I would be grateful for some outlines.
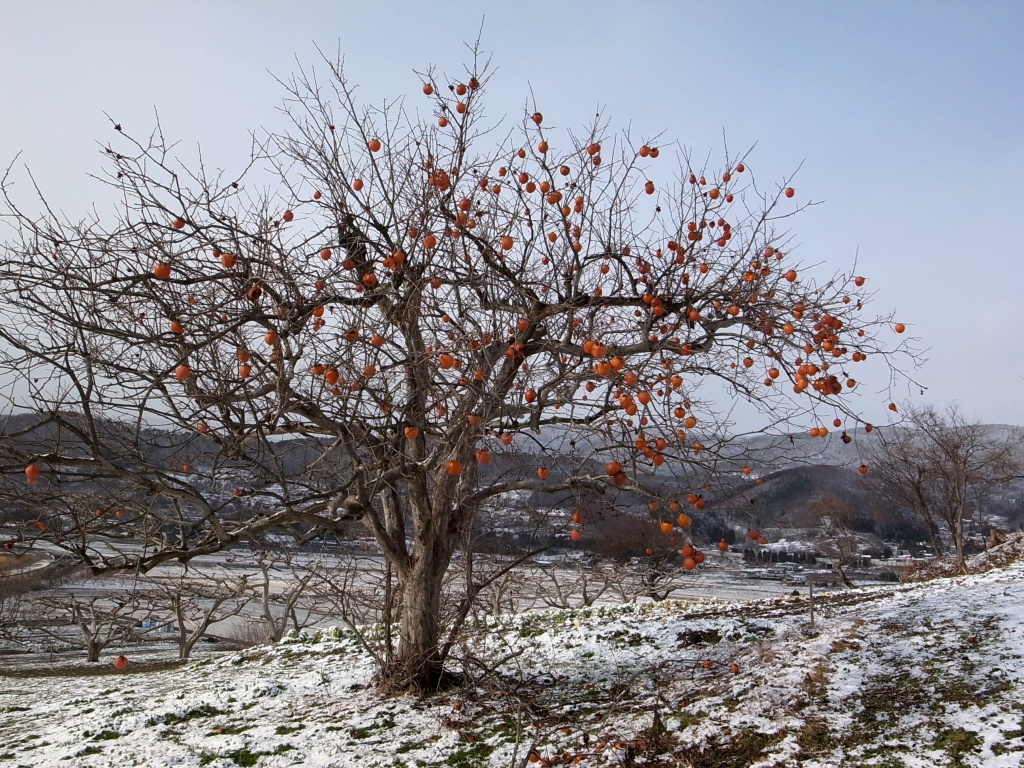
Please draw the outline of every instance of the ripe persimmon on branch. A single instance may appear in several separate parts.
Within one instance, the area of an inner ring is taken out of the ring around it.
[[[753,405],[783,432],[792,417],[827,412],[857,418],[850,404],[853,363],[878,355],[899,371],[893,355],[913,353],[889,346],[889,319],[865,317],[863,280],[852,275],[817,278],[787,252],[792,238],[781,226],[802,209],[788,180],[768,188],[757,185],[746,157],[725,157],[721,168],[693,167],[684,153],[673,168],[670,149],[615,134],[600,120],[577,134],[551,128],[541,112],[530,110],[518,125],[487,124],[483,111],[491,71],[477,60],[465,78],[448,80],[428,71],[411,100],[364,108],[339,62],[326,61],[328,78],[303,71],[283,83],[290,130],[258,142],[247,172],[233,177],[178,165],[160,133],[142,141],[121,130],[106,149],[107,181],[123,202],[116,219],[70,222],[51,212],[30,216],[15,205],[10,174],[2,182],[7,222],[15,227],[0,273],[4,382],[12,415],[5,450],[18,547],[45,537],[97,570],[188,560],[271,530],[303,540],[362,521],[393,568],[401,591],[400,641],[384,677],[429,689],[443,678],[445,648],[439,608],[442,578],[481,506],[510,491],[612,492],[621,487],[643,489],[656,471],[683,477],[668,501],[703,507],[700,487],[681,484],[711,471],[728,427],[701,384]],[[486,464],[532,443],[558,457],[557,462]],[[265,192],[256,182],[270,172],[277,185]]]

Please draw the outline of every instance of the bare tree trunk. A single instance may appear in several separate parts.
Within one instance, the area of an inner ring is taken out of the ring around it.
[[[394,667],[387,676],[391,680],[405,682],[419,690],[436,690],[441,686],[443,679],[443,661],[440,651],[440,612],[443,578],[447,568],[449,559],[430,547],[417,550],[412,560],[411,568],[407,577],[400,585],[402,596],[399,644]]]
[[[837,563],[837,571],[840,577],[844,584],[848,588],[854,588],[854,584],[845,571],[843,563],[841,561]]]
[[[99,662],[101,652],[104,646],[91,634],[83,632],[85,639],[87,655],[87,661],[90,663],[95,663]]]
[[[189,630],[187,626],[187,620],[179,604],[176,608],[176,616],[178,627],[178,638],[179,660],[188,660],[196,643],[205,632],[209,625],[213,614],[219,604],[215,604],[199,621],[198,625]]]
[[[72,605],[72,613],[83,636],[83,642],[87,655],[87,662],[92,663],[97,663],[102,651],[117,631],[109,627],[104,633],[102,625],[92,623],[95,617],[90,617],[82,612],[78,605]],[[94,610],[94,606],[90,606],[90,610]]]
[[[179,660],[188,660],[191,651],[192,645],[189,641],[189,634],[187,630],[183,608],[182,601],[179,596],[173,603],[173,608],[177,625],[177,638],[179,653]]]
[[[941,558],[944,552],[944,548],[941,541],[941,535],[939,529],[933,522],[928,525],[929,539],[933,553],[936,558]]]
[[[394,567],[390,560],[385,560],[385,577],[383,610],[384,642],[384,657],[386,666],[390,666],[395,662],[394,629],[394,619],[396,615],[396,608],[400,608],[400,605],[396,605],[400,596],[394,582]]]
[[[184,661],[188,660],[195,645],[199,638],[199,635],[195,635],[185,640],[185,642],[179,644],[179,660]]]
[[[964,511],[962,507],[958,510],[953,527],[953,534],[955,549],[955,566],[957,574],[967,574],[966,560],[964,548]]]
[[[263,573],[263,580],[260,586],[260,601],[264,623],[267,629],[269,643],[279,643],[286,631],[288,616],[286,607],[281,617],[274,616],[270,595],[271,577],[268,564],[261,562],[260,566]]]

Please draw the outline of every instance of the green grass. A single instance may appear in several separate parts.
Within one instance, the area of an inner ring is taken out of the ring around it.
[[[199,765],[204,766],[216,760],[225,758],[232,760],[235,764],[244,768],[257,765],[260,759],[267,756],[280,755],[296,748],[289,744],[281,744],[272,751],[261,751],[253,752],[247,746],[242,748],[221,754],[215,754],[203,751],[199,756]]]
[[[482,742],[476,742],[464,750],[452,753],[446,759],[444,764],[453,768],[477,768],[486,764],[486,760],[494,750],[495,746]]]
[[[146,725],[171,725],[183,723],[198,718],[209,717],[227,714],[226,712],[211,705],[204,704],[187,711],[179,715],[174,713],[168,713],[162,716],[150,718]]]
[[[102,748],[94,746],[88,746],[76,753],[75,755],[62,758],[62,760],[69,760],[81,757],[98,754],[102,753]]]
[[[677,753],[691,768],[746,768],[784,738],[784,733],[768,734],[753,730],[744,730],[732,737],[713,743],[704,744],[701,748],[686,748]]]
[[[976,732],[960,728],[953,728],[940,731],[933,742],[933,748],[944,752],[949,756],[951,761],[950,765],[959,768],[968,764],[963,761],[967,755],[978,752],[983,743]]]

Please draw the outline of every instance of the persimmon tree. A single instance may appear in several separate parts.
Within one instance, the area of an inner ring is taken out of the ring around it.
[[[103,179],[120,199],[118,214],[71,221],[44,206],[38,215],[18,206],[9,174],[3,184],[11,235],[0,271],[2,369],[11,410],[35,414],[9,419],[5,452],[19,548],[40,537],[59,545],[97,571],[187,560],[271,531],[303,540],[362,521],[396,575],[400,595],[397,651],[383,670],[386,681],[431,689],[442,681],[448,648],[441,619],[442,578],[480,508],[505,493],[528,491],[608,493],[624,488],[651,495],[652,479],[716,460],[727,423],[714,407],[714,396],[747,402],[781,433],[809,417],[820,435],[838,414],[854,425],[852,368],[870,354],[893,365],[890,321],[866,315],[863,277],[801,264],[790,252],[789,221],[804,208],[789,180],[758,184],[746,155],[703,166],[672,144],[615,132],[601,119],[576,131],[555,128],[531,105],[520,120],[489,123],[483,114],[490,68],[477,57],[462,78],[422,72],[413,98],[364,107],[339,62],[282,81],[290,129],[256,142],[250,167],[235,176],[179,161],[159,130],[141,140],[114,124]],[[703,487],[681,482],[650,501],[672,531],[704,507]],[[586,535],[585,513],[570,524],[574,540]]]

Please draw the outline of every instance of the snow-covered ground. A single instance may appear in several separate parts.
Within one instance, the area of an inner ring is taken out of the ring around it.
[[[984,766],[1018,768],[1024,764],[1024,562],[981,574],[920,584],[841,591],[816,601],[816,623],[810,628],[807,598],[786,596],[748,602],[681,601],[522,614],[468,632],[465,649],[476,672],[499,658],[508,658],[500,673],[484,677],[475,685],[430,696],[386,697],[370,686],[373,664],[349,632],[337,630],[289,639],[276,646],[198,659],[183,665],[139,659],[123,672],[78,661],[14,666],[0,660],[0,766],[377,766],[381,768],[432,766],[526,766],[533,755],[534,764],[716,766]]]

